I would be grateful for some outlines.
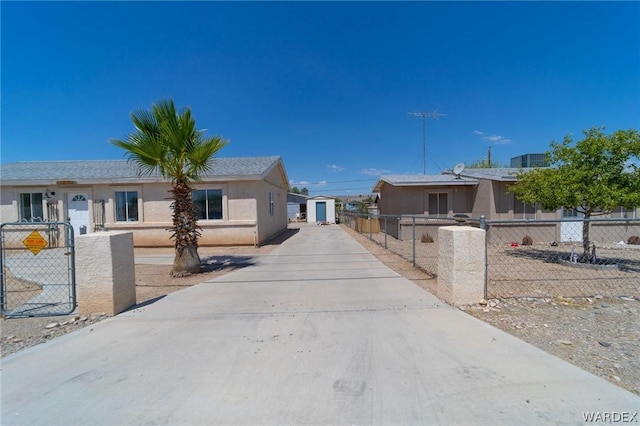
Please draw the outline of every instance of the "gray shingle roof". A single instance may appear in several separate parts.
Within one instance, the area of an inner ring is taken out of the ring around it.
[[[19,181],[48,181],[71,180],[80,182],[105,182],[139,180],[150,180],[155,181],[162,180],[158,177],[152,177],[138,178],[135,165],[124,160],[81,160],[77,161],[53,161],[19,162],[0,165],[0,180],[6,184]],[[213,158],[212,163],[213,172],[207,175],[208,178],[236,178],[256,176],[260,176],[272,169],[281,158],[277,156],[264,157]]]
[[[485,179],[501,181],[517,181],[516,175],[520,172],[529,169],[515,168],[480,168],[476,169],[468,168],[461,173],[461,176],[480,179]],[[452,172],[448,171],[446,173],[452,174]]]
[[[451,175],[442,174],[440,175],[382,175],[372,190],[374,192],[379,192],[382,185],[385,182],[395,186],[456,186],[475,185],[479,182],[476,179],[463,177],[457,178]]]

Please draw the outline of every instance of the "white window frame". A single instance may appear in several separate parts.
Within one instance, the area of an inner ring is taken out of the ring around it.
[[[519,200],[514,196],[513,219],[529,220],[533,220],[537,219],[538,204],[536,203],[530,205]],[[518,202],[522,207],[522,211],[516,211],[516,206]]]
[[[18,193],[17,201],[18,205],[18,220],[25,222],[32,222],[37,221],[33,219],[40,219],[39,221],[44,221],[45,219],[45,210],[44,197],[42,192],[34,191],[32,192],[24,192]],[[37,215],[38,211],[34,212],[34,204],[33,197],[35,195],[40,195],[40,211],[41,215]],[[29,217],[25,217],[25,207],[27,207],[23,205],[23,196],[29,195]]]
[[[580,217],[578,212],[576,209],[570,208],[562,207],[562,218],[578,218]]]
[[[114,190],[114,222],[118,223],[122,223],[141,222],[141,214],[140,201],[141,199],[140,194],[140,190],[136,189],[122,189],[120,190]],[[125,193],[125,220],[118,220],[118,209],[119,205],[118,200],[118,193]],[[135,193],[136,199],[136,218],[134,219],[129,217],[130,204],[128,198],[128,193]]]
[[[429,192],[427,196],[427,207],[429,216],[438,217],[448,217],[450,209],[449,208],[450,197],[449,193],[445,191],[446,192]],[[432,195],[436,197],[436,204],[437,202],[436,212],[431,212],[431,201],[430,199]],[[440,200],[440,196],[444,195],[446,199],[444,213],[440,213],[441,209]]]
[[[636,214],[637,208],[627,209],[623,207],[619,206],[611,212],[609,216],[610,218],[623,219],[634,219],[636,218]]]
[[[224,202],[224,192],[222,188],[197,188],[193,189],[192,193],[192,197],[194,197],[196,191],[204,191],[205,195],[205,199],[206,207],[203,212],[205,217],[203,218],[197,217],[197,220],[215,221],[219,221],[224,220],[225,215]],[[220,198],[220,218],[209,218],[209,205],[210,201],[209,192],[219,192]]]
[[[274,194],[271,190],[269,193],[269,216],[272,217],[274,216]]]

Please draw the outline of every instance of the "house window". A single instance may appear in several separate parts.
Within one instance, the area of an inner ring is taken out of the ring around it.
[[[634,219],[635,219],[636,215],[636,209],[626,209],[622,207],[618,207],[612,211],[610,215],[611,218]]]
[[[526,204],[514,197],[514,219],[536,219],[536,213],[537,207],[535,204],[533,205]]]
[[[123,222],[138,221],[138,198],[137,191],[120,191],[115,193],[116,217],[116,221]]]
[[[274,213],[274,196],[273,192],[269,192],[269,213],[270,217],[273,217]]]
[[[448,197],[447,193],[430,193],[428,197],[428,211],[430,216],[437,216],[446,217],[448,214]]]
[[[208,189],[206,190],[194,190],[192,194],[193,200],[196,207],[196,218],[199,220],[219,220],[223,218],[222,201],[222,189]]]
[[[26,221],[30,222],[37,221],[42,221],[44,217],[43,208],[42,193],[21,193],[19,196],[19,217],[21,221]]]
[[[578,213],[576,209],[572,209],[564,208],[562,210],[562,217],[565,218],[569,218],[578,217]]]

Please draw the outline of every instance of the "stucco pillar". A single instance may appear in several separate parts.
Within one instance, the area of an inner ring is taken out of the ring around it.
[[[133,233],[112,231],[94,233],[77,236],[75,242],[76,287],[78,303],[78,310],[81,315],[104,313],[108,315],[115,315],[136,304]]]
[[[439,227],[438,236],[439,251],[438,262],[437,296],[446,302],[455,306],[467,304],[477,303],[484,298],[485,255],[485,230],[464,226]]]

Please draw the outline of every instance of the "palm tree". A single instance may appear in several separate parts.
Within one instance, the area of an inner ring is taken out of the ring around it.
[[[136,110],[129,115],[136,129],[122,140],[113,139],[111,143],[127,151],[125,155],[129,161],[136,164],[138,176],[146,176],[156,173],[172,181],[172,193],[173,226],[168,229],[175,244],[176,255],[173,263],[172,276],[179,277],[200,272],[201,264],[197,249],[197,242],[200,235],[197,224],[196,209],[192,199],[192,182],[199,180],[202,175],[211,172],[211,160],[220,149],[228,142],[217,136],[207,138],[201,130],[197,130],[189,107],[177,113],[172,99],[152,105],[152,110]]]

